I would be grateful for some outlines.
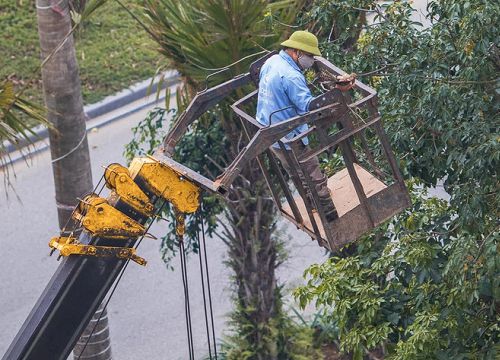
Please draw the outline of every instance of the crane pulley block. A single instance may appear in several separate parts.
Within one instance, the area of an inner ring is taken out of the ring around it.
[[[104,176],[108,188],[112,189],[112,194],[107,200],[93,193],[85,197],[80,201],[72,215],[75,220],[79,221],[86,231],[95,237],[109,239],[124,240],[148,235],[143,224],[132,218],[116,208],[117,197],[135,211],[135,215],[141,215],[147,218],[154,216],[154,206],[151,201],[155,196],[162,198],[172,203],[175,210],[177,223],[176,230],[181,237],[185,230],[184,219],[185,214],[195,212],[199,206],[199,188],[182,174],[182,170],[176,168],[174,164],[165,164],[154,158],[134,158],[129,170],[116,162],[107,167]],[[103,246],[92,244],[82,244],[74,236],[61,236],[50,239],[49,246],[53,251],[59,250],[61,256],[79,255],[101,257],[113,257],[123,259],[129,259],[141,265],[146,265],[146,260],[136,255],[134,248],[126,247]]]
[[[80,201],[73,214],[73,218],[81,222],[83,227],[94,236],[115,239],[126,239],[134,237],[138,237],[146,233],[144,226],[121,212],[110,205],[106,199],[100,197],[95,194],[90,194]]]
[[[145,259],[137,255],[135,248],[122,247],[100,246],[81,244],[76,238],[71,236],[65,237],[52,237],[48,246],[53,250],[59,250],[61,256],[79,255],[101,257],[114,257],[126,260],[129,259],[144,267],[147,263]]]
[[[145,158],[134,158],[129,168],[130,174],[141,187],[146,189],[155,195],[169,201],[179,212],[186,213],[194,213],[199,207],[199,202],[200,188],[187,178],[179,171],[177,171],[152,157]]]
[[[108,166],[105,171],[104,178],[106,182],[106,186],[114,191],[120,198],[124,202],[142,215],[149,217],[153,216],[154,207],[147,196],[134,181],[131,177],[128,169],[121,165],[116,163],[113,163]]]

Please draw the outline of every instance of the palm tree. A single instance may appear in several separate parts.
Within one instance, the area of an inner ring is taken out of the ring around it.
[[[49,126],[49,122],[46,120],[43,108],[22,98],[20,93],[15,93],[14,85],[11,81],[5,80],[0,83],[0,169],[3,173],[4,187],[6,189],[11,186],[9,175],[9,144],[20,150],[23,144],[32,144],[32,135],[35,135],[32,126],[37,124]],[[30,118],[32,123],[28,123],[24,118]]]
[[[85,121],[79,75],[72,34],[73,29],[69,9],[68,0],[58,1],[48,0],[45,5],[38,3],[37,9],[38,29],[42,58],[46,59],[42,63],[42,77],[45,103],[48,113],[48,119],[53,126],[49,131],[49,135],[59,224],[63,236],[73,225],[71,214],[73,209],[78,202],[78,198],[92,191],[93,187]],[[99,360],[106,360],[111,358],[111,350],[109,336],[109,331],[100,329],[107,326],[107,317],[104,309],[100,309],[95,314],[84,334],[75,348],[75,358],[81,358]],[[96,338],[94,333],[89,341],[88,335],[92,333],[95,324],[99,318],[106,320],[99,324],[100,330]]]
[[[201,0],[145,0],[145,27],[159,46],[159,50],[169,62],[169,66],[178,70],[183,79],[185,96],[179,98],[178,108],[183,108],[192,95],[205,87],[205,77],[211,72],[260,51],[264,48],[270,49],[276,46],[280,36],[270,31],[265,19],[269,19],[278,14],[281,22],[292,22],[300,2],[292,1]],[[275,331],[282,316],[280,294],[275,275],[275,271],[280,262],[279,256],[280,246],[273,233],[276,222],[276,213],[256,161],[242,171],[242,176],[237,179],[229,202],[225,204],[229,227],[222,224],[223,230],[222,240],[227,244],[229,257],[228,263],[234,274],[236,286],[236,310],[233,318],[239,338],[240,352],[231,358],[241,358],[243,352],[252,359],[275,359],[284,351],[279,342],[279,331]],[[222,106],[216,110],[217,121],[208,126],[220,126],[229,145],[223,151],[228,154],[210,153],[222,165],[228,158],[233,159],[241,149],[241,124]],[[212,78],[213,83],[222,81],[247,70],[249,63],[258,57],[253,57]]]

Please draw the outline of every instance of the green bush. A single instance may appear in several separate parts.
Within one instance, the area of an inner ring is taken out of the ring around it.
[[[352,353],[360,360],[369,349],[382,348],[388,359],[492,359],[499,355],[499,319],[498,309],[500,298],[499,214],[500,204],[498,174],[500,156],[498,104],[500,59],[498,46],[500,6],[497,1],[484,0],[475,2],[431,1],[428,6],[430,27],[423,28],[411,20],[412,9],[409,2],[393,1],[382,10],[375,1],[350,0],[345,2],[329,1],[314,1],[302,20],[313,25],[322,38],[323,53],[334,63],[347,71],[371,74],[360,79],[378,89],[379,105],[389,137],[412,191],[413,207],[360,241],[353,257],[343,259],[335,258],[307,270],[308,285],[297,290],[296,294],[302,305],[314,301],[328,320],[339,327],[339,340],[343,351]],[[427,197],[424,190],[441,182],[450,196],[449,202]],[[367,13],[373,13],[375,24],[357,32]],[[340,21],[332,26],[332,16]]]

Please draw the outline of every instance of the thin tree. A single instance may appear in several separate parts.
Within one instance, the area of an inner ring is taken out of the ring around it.
[[[72,27],[68,0],[57,1],[47,0],[37,2],[37,10],[38,28],[42,58],[51,57],[44,64],[42,68],[42,76],[45,105],[48,111],[47,118],[53,126],[49,131],[50,145],[54,178],[56,202],[61,235],[67,235],[74,225],[70,214],[81,196],[92,191],[92,178],[83,106],[78,67],[76,58],[73,38],[71,32]],[[75,358],[81,357],[86,359],[103,360],[111,358],[111,351],[107,321],[107,317],[103,309],[99,309],[92,320],[75,348]],[[99,330],[93,338],[87,339],[100,316]]]

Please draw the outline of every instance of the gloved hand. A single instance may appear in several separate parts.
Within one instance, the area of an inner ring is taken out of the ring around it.
[[[337,76],[336,79],[336,88],[337,88],[342,91],[347,91],[351,89],[354,85],[357,75],[356,73],[352,73],[350,74],[346,74]]]

